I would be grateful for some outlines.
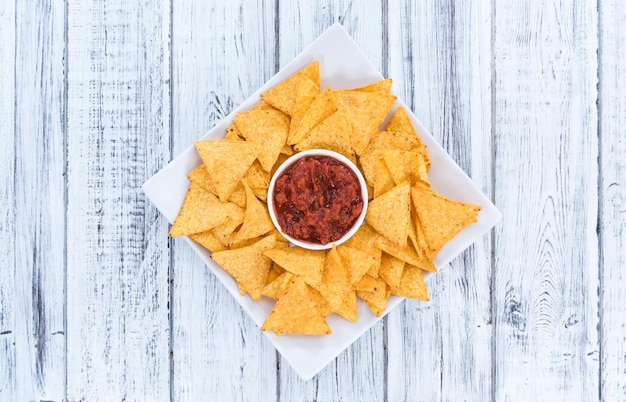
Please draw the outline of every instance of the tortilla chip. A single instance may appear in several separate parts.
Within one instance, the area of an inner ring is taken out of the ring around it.
[[[215,186],[213,184],[211,177],[207,171],[205,165],[201,165],[191,170],[187,175],[188,179],[200,187],[204,190],[213,194],[216,194]]]
[[[376,164],[375,176],[374,193],[374,198],[378,197],[388,191],[395,186],[393,178],[383,159],[379,159]]]
[[[278,300],[287,289],[295,277],[296,276],[289,272],[284,272],[273,281],[266,285],[262,293],[262,295],[273,299]]]
[[[425,162],[423,158],[419,153],[407,151],[393,150],[389,150],[383,152],[383,158],[388,169],[395,183],[400,184],[409,181],[413,185],[417,184],[421,180],[425,185],[430,185]]]
[[[308,286],[301,277],[295,277],[287,289],[279,299],[260,329],[264,331],[269,330],[274,331],[276,335],[289,334],[322,335],[333,333],[324,318],[325,303],[323,298],[319,292]]]
[[[341,304],[337,306],[334,312],[339,315],[352,322],[356,322],[357,318],[357,307],[356,292],[353,290],[349,290],[345,295],[343,300]]]
[[[392,288],[399,284],[404,270],[405,262],[387,254],[383,253],[379,272],[379,276]]]
[[[235,189],[231,194],[228,199],[228,201],[233,203],[242,208],[246,207],[245,206],[245,190],[242,183],[240,182]]]
[[[216,193],[221,201],[226,201],[237,186],[239,182],[255,159],[260,151],[260,145],[252,142],[246,141],[205,140],[196,142],[195,145],[200,155],[216,189]]]
[[[378,232],[396,244],[402,246],[406,245],[410,221],[410,186],[408,182],[403,184],[398,185],[377,198],[374,198],[368,206],[365,219],[368,224]]]
[[[420,149],[428,170],[430,167],[430,160],[426,148],[417,132],[416,131],[406,111],[403,107],[399,107],[394,113],[391,118],[385,129],[388,131],[407,134],[416,137],[418,141],[416,148]]]
[[[232,240],[234,242],[252,238],[260,236],[271,231],[274,227],[268,212],[267,206],[258,200],[248,185],[244,183],[246,195],[246,206],[244,219],[241,227]]]
[[[283,147],[281,150],[281,155],[285,155],[290,156],[294,154],[293,148],[289,145],[287,144],[283,146]],[[280,159],[280,154],[279,157]]]
[[[376,265],[380,265],[381,255],[381,251],[378,245],[378,239],[383,237],[372,228],[372,227],[367,224],[363,224],[352,237],[345,242],[343,246],[354,248],[363,252],[373,257],[376,262]]]
[[[240,130],[242,137],[249,141],[259,143],[262,147],[257,157],[263,167],[264,170],[269,172],[277,159],[286,142],[289,131],[289,117],[280,111],[268,110],[250,110],[252,111],[238,113],[235,122]]]
[[[344,110],[348,115],[352,116],[351,121],[353,129],[352,131],[353,135],[351,142],[352,147],[358,155],[363,154],[370,140],[378,130],[395,101],[397,97],[381,92],[366,92],[344,91],[337,91],[337,100],[340,110]]]
[[[383,237],[378,240],[378,246],[386,253],[407,263],[415,265],[427,271],[436,272],[436,268],[432,262],[432,261],[424,257],[419,256],[411,244],[401,247]]]
[[[245,212],[243,208],[237,207],[228,217],[224,222],[212,229],[212,231],[217,238],[226,246],[233,248],[231,238],[235,230],[241,225],[243,221],[245,216]]]
[[[252,188],[252,190],[256,197],[265,203],[267,203],[267,189],[259,188]]]
[[[295,150],[302,151],[313,149],[326,149],[337,152],[345,156],[352,161],[356,162],[354,150],[351,148],[350,143],[352,136],[352,127],[348,117],[342,111],[337,111],[323,121],[309,132],[305,138],[294,146]]]
[[[384,92],[389,93],[391,89],[393,82],[391,78],[387,78],[362,87],[352,89],[349,91],[364,92]]]
[[[270,269],[268,273],[267,282],[268,284],[272,282],[285,272],[285,270],[273,262],[271,263]],[[276,247],[279,242],[278,241],[275,245],[275,247]]]
[[[261,93],[261,98],[269,104],[274,107],[291,116],[295,101],[297,90],[301,85],[302,80],[307,78],[314,82],[318,86],[320,85],[319,68],[319,62],[317,61],[312,62],[312,63],[293,75],[262,94]]]
[[[356,291],[357,296],[364,300],[364,301],[373,313],[378,317],[384,312],[389,295],[388,288],[387,284],[381,279],[378,279],[379,283],[376,287],[374,291]]]
[[[423,186],[416,186],[411,189],[411,194],[415,210],[428,245],[427,255],[429,259],[433,258],[445,244],[471,223],[477,222],[477,214],[481,210],[481,206],[455,201],[447,198]]]
[[[322,275],[324,267],[325,252],[305,249],[298,247],[291,247],[286,249],[273,249],[265,251],[266,256],[286,270],[296,275],[302,276],[306,283],[319,290],[322,280]]]
[[[252,245],[242,248],[214,253],[210,257],[240,283],[243,288],[247,291],[254,300],[259,300],[266,282],[267,276],[271,263],[270,259],[263,255],[264,251],[273,247],[275,242],[275,236],[268,236]]]
[[[360,280],[367,272],[374,271],[378,271],[378,267],[380,259],[380,249],[374,248],[373,253],[377,253],[377,255],[372,255],[355,248],[349,247],[344,243],[337,248],[338,253],[342,260],[343,264],[347,266],[350,276],[350,285],[352,285]]]
[[[372,292],[376,290],[379,285],[379,281],[378,279],[366,274],[357,282],[353,284],[352,289],[359,291],[365,291]]]
[[[427,301],[429,300],[428,292],[421,269],[410,264],[406,264],[399,284],[391,289],[393,294],[404,297]]]
[[[249,110],[278,110],[265,101],[263,100],[260,101]]]
[[[189,235],[204,232],[213,228],[224,222],[230,216],[237,213],[238,207],[231,203],[222,203],[213,195],[192,182],[190,185],[178,215],[171,228],[169,233],[172,237],[176,236]]]
[[[225,140],[237,141],[241,141],[242,137],[241,132],[235,123],[236,122],[233,122],[227,127],[225,136],[224,137]]]
[[[309,133],[312,129],[325,119],[334,113],[337,109],[337,102],[335,98],[335,94],[330,88],[326,88],[317,95],[300,120],[290,132],[287,142],[292,145],[301,142]]]
[[[321,91],[319,85],[308,79],[303,79],[297,90],[295,101],[292,110],[289,132],[291,133],[295,131],[309,108],[315,99]]]
[[[216,252],[223,251],[228,249],[213,232],[211,230],[199,233],[189,236],[192,240],[201,245],[211,252]]]
[[[248,185],[252,188],[257,188],[266,189],[269,187],[269,183],[271,179],[270,174],[266,172],[258,160],[257,159],[250,167],[244,176],[244,178]]]
[[[330,305],[332,311],[336,311],[342,304],[345,298],[345,294],[350,290],[350,280],[349,273],[346,266],[343,263],[337,252],[337,249],[334,245],[326,254],[322,282],[320,289],[320,292]]]
[[[399,150],[408,151],[412,150],[414,146],[418,145],[419,139],[415,135],[404,133],[399,133],[388,131],[381,131],[374,135],[364,152],[359,155],[359,161],[361,165],[363,174],[368,184],[374,187],[375,183],[375,171],[377,163],[382,158],[385,151],[390,150]]]

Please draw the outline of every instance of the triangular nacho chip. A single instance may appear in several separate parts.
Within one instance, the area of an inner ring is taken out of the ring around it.
[[[377,266],[380,265],[381,251],[378,245],[378,239],[384,237],[378,233],[370,226],[366,224],[363,224],[352,237],[345,242],[343,246],[354,248],[367,254],[374,258]],[[360,277],[359,275],[353,282],[357,281]],[[359,268],[358,272],[361,272]]]
[[[395,183],[398,184],[408,181],[413,185],[417,184],[420,181],[429,186],[429,181],[425,162],[421,154],[415,152],[396,150],[388,150],[383,152],[383,158],[388,169]]]
[[[221,201],[226,201],[237,186],[239,182],[255,159],[260,151],[260,145],[252,142],[244,141],[205,140],[196,142],[195,145],[201,157],[215,187],[216,193]]]
[[[358,155],[362,154],[373,136],[378,130],[395,101],[396,97],[383,92],[336,91],[337,101],[341,110],[345,110],[348,114],[352,116],[351,121],[353,128],[353,136],[351,142],[352,147]]]
[[[289,130],[290,133],[295,131],[303,117],[315,99],[321,91],[319,85],[308,79],[303,79],[297,90],[294,104],[292,108],[291,118]]]
[[[295,276],[291,273],[286,271],[280,275],[280,276],[270,283],[266,285],[262,293],[262,295],[273,299],[278,300],[290,285],[292,281]]]
[[[353,284],[352,289],[359,291],[365,291],[372,292],[376,290],[379,285],[379,281],[378,279],[366,274],[357,282]]]
[[[393,82],[391,78],[387,78],[362,87],[352,89],[349,91],[364,92],[384,92],[389,93],[391,89]]]
[[[266,283],[267,276],[271,263],[270,259],[263,255],[264,251],[273,247],[275,242],[275,236],[270,235],[255,243],[249,246],[237,249],[213,253],[210,257],[232,276],[236,279],[239,284],[247,291],[254,300],[260,299],[264,287]]]
[[[396,244],[402,246],[406,245],[410,221],[410,187],[408,182],[403,184],[398,185],[377,198],[375,198],[369,203],[365,219],[368,224],[378,232]]]
[[[357,318],[357,307],[356,292],[353,290],[349,290],[345,295],[343,300],[341,304],[333,311],[351,322],[356,322]]]
[[[319,66],[318,60],[313,62],[298,72],[278,84],[262,94],[261,93],[261,98],[269,104],[289,115],[291,115],[295,101],[297,90],[300,86],[303,79],[308,78],[319,86],[320,85]]]
[[[322,280],[322,274],[324,266],[325,253],[322,251],[309,250],[297,247],[291,247],[286,249],[272,249],[265,252],[266,256],[286,270],[296,275],[302,276],[307,283],[319,290]]]
[[[350,143],[352,136],[352,128],[348,116],[343,112],[337,111],[313,128],[305,138],[294,146],[295,150],[302,151],[313,149],[326,149],[337,152],[345,156],[352,161],[356,161],[354,150],[351,148]]]
[[[289,117],[280,111],[274,110],[252,110],[238,113],[235,122],[240,130],[242,137],[249,141],[259,143],[261,147],[258,158],[264,170],[269,172],[276,161],[282,149],[286,142],[289,131]]]
[[[404,297],[427,301],[429,300],[427,287],[424,280],[423,273],[421,269],[410,264],[406,264],[403,271],[402,276],[397,286],[391,288],[393,294]]]
[[[402,277],[403,272],[405,264],[405,262],[390,255],[383,253],[379,272],[379,276],[392,288],[398,285]]]
[[[373,313],[378,317],[383,313],[386,307],[387,301],[389,296],[388,287],[385,281],[381,279],[376,279],[379,283],[379,285],[375,287],[375,291],[356,291],[357,296],[364,300],[364,301]]]
[[[300,120],[295,125],[289,133],[289,136],[287,142],[290,144],[296,144],[302,141],[309,133],[312,129],[325,119],[334,113],[337,109],[337,102],[335,98],[335,94],[330,88],[326,88],[317,95]]]
[[[243,223],[240,229],[233,238],[232,241],[235,242],[260,236],[271,231],[274,227],[268,212],[267,206],[258,200],[248,185],[244,183],[246,195],[246,208]]]
[[[231,213],[226,220],[212,230],[215,235],[223,244],[227,246],[231,246],[231,238],[234,232],[242,223],[244,219],[245,215],[245,211],[243,208],[237,207],[237,209],[233,209],[232,213]]]
[[[347,266],[350,274],[350,285],[351,285],[357,282],[368,272],[377,269],[379,261],[377,258],[381,251],[374,247],[372,252],[378,254],[375,256],[370,253],[369,254],[358,249],[350,247],[345,244],[341,244],[337,249],[338,253],[342,260],[343,264]]]
[[[244,175],[244,179],[251,188],[266,189],[269,187],[269,183],[271,179],[270,174],[266,171],[264,169],[258,160],[252,164]]]
[[[201,245],[211,252],[217,252],[227,250],[227,248],[214,233],[210,230],[203,232],[192,235],[190,235],[190,238],[197,243]]]
[[[231,203],[222,203],[212,194],[204,190],[192,182],[189,187],[180,211],[170,230],[170,236],[176,236],[189,235],[203,232],[212,229],[227,220],[229,216],[237,212],[238,207]]]
[[[383,159],[379,159],[376,164],[375,176],[374,193],[374,198],[378,197],[386,192],[395,186],[393,178]]]
[[[383,158],[384,151],[391,150],[400,150],[409,151],[420,142],[416,135],[404,133],[399,133],[388,131],[380,131],[373,136],[364,153],[359,155],[359,161],[361,165],[363,174],[368,184],[374,187],[375,183],[375,170],[378,161]]]
[[[197,185],[206,191],[211,193],[216,194],[215,186],[214,186],[210,176],[206,169],[205,165],[200,165],[189,172],[187,176],[189,180]]]
[[[431,261],[424,256],[419,256],[411,244],[406,245],[401,247],[394,243],[383,237],[378,240],[378,246],[386,253],[407,263],[415,265],[427,271],[436,272],[436,268]]]
[[[320,292],[330,305],[331,311],[336,311],[342,304],[344,300],[346,292],[350,290],[350,280],[349,273],[346,266],[343,263],[337,252],[337,249],[334,245],[326,254],[322,282],[320,289]]]
[[[263,324],[261,330],[265,331],[269,330],[274,332],[278,335],[287,334],[322,335],[329,334],[332,332],[324,318],[325,303],[323,298],[318,291],[308,286],[301,277],[295,277],[287,289],[279,299]]]
[[[411,189],[411,194],[416,212],[422,229],[429,247],[428,256],[431,260],[447,242],[455,236],[468,225],[477,221],[477,215],[481,208],[480,206],[452,200],[445,197],[423,186],[416,186]]]

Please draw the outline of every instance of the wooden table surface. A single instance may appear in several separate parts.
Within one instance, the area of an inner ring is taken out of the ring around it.
[[[26,0],[0,0],[0,316],[0,401],[54,400],[377,401],[613,401],[626,400],[626,45],[626,5],[621,0],[509,1],[402,0],[358,1]],[[336,21],[341,23],[383,75],[393,78],[396,91],[459,165],[492,200],[504,215],[501,223],[431,279],[431,302],[405,301],[310,381],[302,382],[182,239],[168,239],[168,224],[141,192],[141,184],[221,119]]]

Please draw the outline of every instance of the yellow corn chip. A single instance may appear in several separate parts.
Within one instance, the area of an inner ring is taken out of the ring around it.
[[[409,117],[406,111],[403,107],[399,107],[394,113],[391,118],[385,129],[385,130],[398,133],[404,133],[416,137],[418,141],[417,146],[418,148],[424,150],[422,155],[426,163],[427,168],[430,168],[430,160],[425,146],[422,142],[421,139],[415,130]]]
[[[258,143],[262,146],[258,155],[258,159],[265,170],[269,172],[276,161],[286,142],[289,131],[289,117],[280,111],[268,110],[250,110],[252,111],[238,113],[235,122],[240,130],[242,137],[249,141]]]
[[[238,207],[233,209],[232,213],[228,216],[226,220],[219,225],[215,227],[212,231],[217,238],[226,246],[230,246],[233,233],[242,223],[245,216],[245,212],[243,208]]]
[[[417,182],[421,180],[425,185],[430,185],[425,162],[421,154],[415,152],[395,150],[389,150],[383,152],[383,159],[395,183],[400,184],[409,181],[413,185],[417,184]]]
[[[211,255],[211,258],[232,276],[236,279],[239,284],[247,291],[254,300],[259,300],[266,282],[267,276],[271,263],[270,259],[263,255],[264,251],[273,247],[275,242],[275,236],[270,235],[257,242],[249,246],[237,249],[218,252]]]
[[[294,146],[295,150],[302,151],[313,149],[326,149],[337,152],[345,156],[352,161],[356,162],[354,150],[351,148],[350,143],[352,136],[352,127],[348,117],[342,111],[337,111],[313,128],[305,138]]]
[[[268,212],[267,206],[258,200],[248,185],[244,182],[244,186],[246,194],[246,205],[245,214],[242,226],[231,241],[235,242],[260,236],[271,231],[274,227]]]
[[[342,262],[337,252],[337,249],[334,245],[326,254],[325,262],[320,292],[329,304],[332,311],[336,311],[342,304],[345,298],[345,294],[350,288],[350,280],[349,273],[346,267]]]
[[[255,159],[260,151],[260,145],[252,142],[242,141],[206,140],[196,142],[195,145],[200,155],[216,189],[216,193],[221,201],[226,201],[237,186],[239,182]]]
[[[365,86],[357,88],[351,89],[351,91],[364,92],[384,92],[389,93],[391,89],[393,80],[391,78],[387,78]]]
[[[301,86],[302,80],[307,78],[314,82],[318,86],[320,85],[319,70],[319,61],[315,61],[295,74],[275,86],[262,94],[261,93],[261,98],[269,104],[289,115],[291,115],[293,106],[294,106],[297,90]]]
[[[395,186],[394,180],[386,165],[384,159],[379,159],[376,164],[375,176],[374,193],[374,198],[378,197],[386,192]]]
[[[189,172],[187,176],[190,181],[194,183],[200,187],[204,190],[213,194],[216,194],[215,187],[212,182],[211,177],[207,171],[205,165],[200,165]]]
[[[397,97],[381,92],[337,91],[337,101],[340,109],[352,116],[351,122],[353,129],[352,131],[353,135],[351,142],[352,147],[358,155],[362,154],[366,148],[372,137],[378,130],[395,101]]]
[[[379,275],[389,286],[393,288],[397,286],[401,280],[405,264],[405,262],[387,254],[383,253],[380,266]]]
[[[285,155],[289,156],[293,155],[294,152],[292,147],[289,145],[284,145],[282,149],[281,150],[281,155]],[[279,157],[280,159],[280,154]]]
[[[242,208],[246,207],[245,206],[245,190],[241,182],[240,182],[235,189],[231,194],[227,200],[231,202]]]
[[[261,101],[251,108],[250,110],[278,110],[263,100],[261,100]]]
[[[406,264],[399,284],[391,289],[393,294],[404,297],[427,301],[429,300],[427,288],[424,279],[423,274],[421,269],[410,264]]]
[[[373,313],[378,317],[384,312],[389,295],[388,288],[387,284],[381,279],[377,279],[379,283],[374,291],[356,291],[357,296],[364,300],[364,301]]]
[[[227,250],[227,248],[213,232],[211,230],[199,233],[189,236],[192,240],[201,245],[211,252],[217,252]]]
[[[268,284],[272,282],[285,272],[286,271],[272,261],[268,274],[267,281]],[[275,248],[278,243],[278,241],[275,245]]]
[[[356,292],[353,290],[349,290],[345,295],[341,305],[337,306],[334,312],[348,320],[352,322],[356,322],[357,318],[357,307]]]
[[[399,133],[388,131],[380,131],[374,135],[364,152],[359,155],[359,161],[361,165],[363,174],[368,184],[374,187],[375,183],[375,170],[378,161],[383,158],[384,151],[391,150],[401,150],[408,151],[418,144],[419,140],[415,135],[404,133]]]
[[[373,257],[377,266],[380,265],[381,255],[381,251],[378,245],[378,239],[383,237],[370,226],[366,224],[363,224],[352,237],[345,242],[343,246],[354,248],[363,252]],[[359,268],[358,272],[361,272]],[[360,277],[354,281],[360,279]],[[370,269],[369,267],[367,273]]]
[[[365,219],[368,224],[378,232],[396,244],[402,246],[406,245],[410,221],[410,187],[408,182],[397,186],[378,197],[373,199],[371,203],[369,203]]]
[[[351,285],[357,282],[368,272],[376,270],[377,272],[380,259],[380,251],[377,247],[373,247],[371,253],[367,253],[355,248],[349,247],[344,243],[337,248],[338,253],[342,260],[343,264],[347,266],[350,274],[350,285]]]
[[[170,230],[170,236],[176,236],[189,235],[204,232],[213,228],[224,222],[230,216],[237,213],[238,207],[231,203],[222,203],[212,194],[204,190],[192,182],[189,187],[184,201],[177,217]]]
[[[290,144],[296,144],[302,141],[309,133],[312,129],[325,119],[334,113],[337,109],[337,102],[335,98],[335,94],[330,88],[326,88],[317,95],[300,120],[289,134],[287,142]]]
[[[325,252],[305,249],[297,247],[291,247],[286,249],[272,249],[265,252],[266,256],[286,270],[296,275],[302,276],[307,283],[317,289],[321,287],[323,268],[324,268]]]
[[[305,114],[317,96],[321,91],[319,85],[308,79],[303,79],[298,89],[292,110],[289,132],[294,132]]]
[[[386,253],[407,263],[415,265],[427,271],[435,272],[437,268],[433,265],[432,261],[424,257],[420,257],[414,249],[412,245],[406,245],[401,247],[394,243],[383,237],[383,238],[378,239],[378,246]]]
[[[266,285],[262,293],[262,295],[273,299],[278,300],[283,294],[287,289],[295,277],[296,276],[289,272],[284,272],[273,281]]]
[[[250,167],[244,176],[244,178],[247,183],[251,188],[255,188],[266,189],[269,187],[269,183],[271,179],[269,173],[265,171],[259,161],[257,159]]]
[[[375,291],[380,284],[378,279],[366,274],[357,282],[351,288],[357,291],[366,291],[371,292]]]
[[[431,260],[447,242],[455,236],[468,225],[477,221],[477,215],[481,208],[480,206],[452,200],[445,197],[423,186],[416,186],[411,189],[411,194],[416,212],[422,229],[429,247],[427,251],[428,257]]]
[[[252,188],[252,190],[256,197],[258,198],[265,203],[267,203],[267,189],[259,188]]]
[[[324,300],[320,293],[307,285],[301,277],[295,277],[287,289],[279,299],[260,329],[264,331],[269,330],[274,332],[278,335],[287,334],[324,335],[332,332],[324,318],[325,304]]]
[[[240,141],[242,140],[241,132],[235,123],[235,121],[228,126],[226,130],[226,134],[224,138],[225,140]]]

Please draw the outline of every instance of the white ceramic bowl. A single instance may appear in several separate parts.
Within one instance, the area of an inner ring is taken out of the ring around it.
[[[268,189],[267,203],[270,216],[273,223],[277,230],[292,244],[304,248],[314,250],[320,250],[329,249],[334,245],[339,245],[348,240],[357,231],[364,221],[368,204],[368,198],[367,187],[363,176],[359,170],[349,159],[342,155],[332,151],[321,149],[312,149],[295,154],[286,160],[275,172],[270,182]],[[298,160],[307,156],[327,156],[335,159],[343,163],[353,171],[357,178],[361,188],[361,197],[363,201],[363,209],[352,227],[338,240],[324,244],[316,243],[295,239],[283,232],[282,228],[278,222],[275,209],[273,203],[273,194],[276,180],[284,171]]]

